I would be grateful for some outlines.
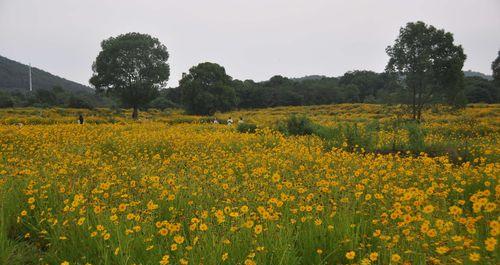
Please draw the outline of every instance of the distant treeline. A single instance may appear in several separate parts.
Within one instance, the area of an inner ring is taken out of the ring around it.
[[[290,106],[313,105],[343,103],[371,103],[390,104],[405,103],[407,92],[398,81],[398,77],[387,73],[378,73],[371,71],[350,71],[339,77],[330,77],[316,76],[292,79],[281,76],[274,76],[269,81],[257,82],[250,80],[231,80],[231,86],[235,89],[236,104],[235,108],[241,109],[274,107],[279,106]],[[55,86],[51,89],[38,89],[32,92],[20,90],[6,91],[0,91],[0,107],[51,107],[55,106],[77,108],[112,107],[128,107],[115,100],[93,92],[81,91],[71,92],[62,86]],[[466,103],[500,103],[500,87],[495,85],[494,82],[477,76],[464,77],[464,90]],[[173,108],[182,108],[182,96],[180,87],[161,89],[156,97],[147,107],[160,109]]]
[[[263,108],[281,106],[293,106],[348,103],[369,103],[390,104],[407,103],[407,92],[398,81],[398,77],[385,73],[378,73],[371,71],[350,71],[339,77],[326,77],[316,76],[312,78],[304,78],[292,79],[281,76],[274,76],[270,80],[262,82],[255,82],[251,80],[233,80],[231,84],[236,93],[236,108],[240,109],[255,108]],[[455,104],[478,103],[500,103],[500,87],[495,86],[494,82],[480,77],[464,77],[464,84],[465,102],[455,102]],[[182,106],[182,96],[180,87],[161,90],[157,98],[151,102],[150,106],[161,109]],[[446,101],[444,97],[435,101]]]
[[[93,92],[79,91],[69,91],[60,86],[55,86],[51,89],[38,89],[30,92],[25,90],[17,89],[12,89],[4,91],[0,90],[0,108],[19,107],[41,107],[39,108],[58,107],[79,108],[92,109],[98,107],[117,107],[118,103],[109,98],[98,95]]]

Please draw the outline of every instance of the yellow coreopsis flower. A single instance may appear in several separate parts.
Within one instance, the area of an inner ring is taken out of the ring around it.
[[[350,251],[346,253],[345,256],[348,260],[353,260],[355,258],[356,254],[354,251]]]
[[[430,205],[428,205],[423,208],[423,212],[428,214],[433,212],[434,210],[434,206]]]
[[[401,259],[400,255],[396,254],[392,254],[391,257],[391,261],[395,263],[398,263]]]
[[[185,240],[183,236],[177,235],[175,236],[174,237],[174,241],[178,244],[182,244],[184,241]]]
[[[485,241],[486,250],[491,251],[491,252],[495,250],[495,247],[497,243],[497,239],[496,239],[492,237],[488,238]]]
[[[261,233],[263,229],[262,225],[259,224],[255,226],[254,229],[255,234],[259,234]]]
[[[168,255],[164,255],[160,261],[160,263],[159,261],[160,265],[166,265],[170,263],[169,258],[171,257]]]
[[[469,260],[474,261],[474,262],[479,261],[481,256],[480,255],[479,253],[475,252],[471,253],[469,255]]]

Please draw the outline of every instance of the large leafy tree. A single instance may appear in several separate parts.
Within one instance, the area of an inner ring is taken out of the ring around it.
[[[136,33],[128,33],[104,40],[101,44],[102,50],[97,57],[92,67],[94,73],[89,82],[95,86],[97,91],[118,97],[126,107],[133,107],[133,112],[132,116],[135,120],[138,116],[138,109],[148,104],[158,93],[159,88],[163,87],[168,80],[170,73],[170,69],[167,62],[169,55],[166,48],[158,39],[146,34]]]
[[[232,85],[232,78],[226,74],[225,69],[221,66],[215,63],[205,62],[191,68],[188,74],[185,74],[179,83],[182,95],[182,100],[187,112],[191,114],[210,115],[214,114],[217,111],[225,112],[230,110],[236,106],[237,99],[235,91]]]
[[[423,108],[429,103],[438,101],[444,98],[449,103],[453,103],[459,95],[463,94],[463,77],[462,68],[466,57],[461,46],[454,44],[453,34],[437,28],[419,21],[414,23],[409,23],[404,27],[400,29],[399,35],[393,46],[387,47],[386,51],[390,58],[386,68],[388,72],[396,73],[404,78],[405,88],[407,89],[409,97],[408,103],[411,107],[413,119],[420,120]]]

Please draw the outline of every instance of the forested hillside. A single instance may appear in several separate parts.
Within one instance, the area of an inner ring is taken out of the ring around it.
[[[0,90],[28,90],[29,86],[29,76],[28,72],[29,66],[9,59],[5,57],[0,56]],[[84,91],[89,92],[93,90],[90,87],[59,77],[35,67],[32,67],[32,78],[33,90],[38,90],[42,89],[49,90],[55,87],[60,87],[68,92],[73,92]]]

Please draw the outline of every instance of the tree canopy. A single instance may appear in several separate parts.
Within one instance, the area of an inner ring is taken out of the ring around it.
[[[222,112],[231,110],[236,104],[236,94],[234,89],[232,86],[232,78],[228,75],[223,67],[215,63],[205,62],[191,68],[188,74],[185,74],[179,83],[182,96],[182,100],[187,112],[191,114],[210,115],[218,111]]]
[[[169,66],[167,62],[169,55],[166,48],[158,39],[146,34],[136,33],[128,33],[104,40],[101,44],[102,50],[97,57],[92,67],[94,73],[90,80],[98,92],[106,91],[106,94],[116,96],[121,100],[123,104],[134,109],[132,117],[137,119],[138,113],[138,108],[145,106],[156,97],[158,93],[158,89],[164,86],[168,80],[170,72]]]
[[[427,25],[423,22],[419,21],[414,23],[409,23],[399,31],[399,35],[392,46],[387,47],[386,51],[390,58],[386,68],[388,72],[395,72],[404,78],[404,83],[409,96],[408,102],[412,110],[412,114],[414,119],[420,120],[423,107],[434,100],[439,96],[445,97],[448,103],[453,103],[459,93],[463,88],[463,75],[462,68],[466,57],[461,46],[454,44],[454,39],[452,34],[441,29],[437,29],[431,25]]]
[[[495,86],[494,82],[485,79],[480,77],[466,77],[464,82],[465,86],[465,92],[468,102],[473,103],[497,103],[500,99],[500,87]]]

